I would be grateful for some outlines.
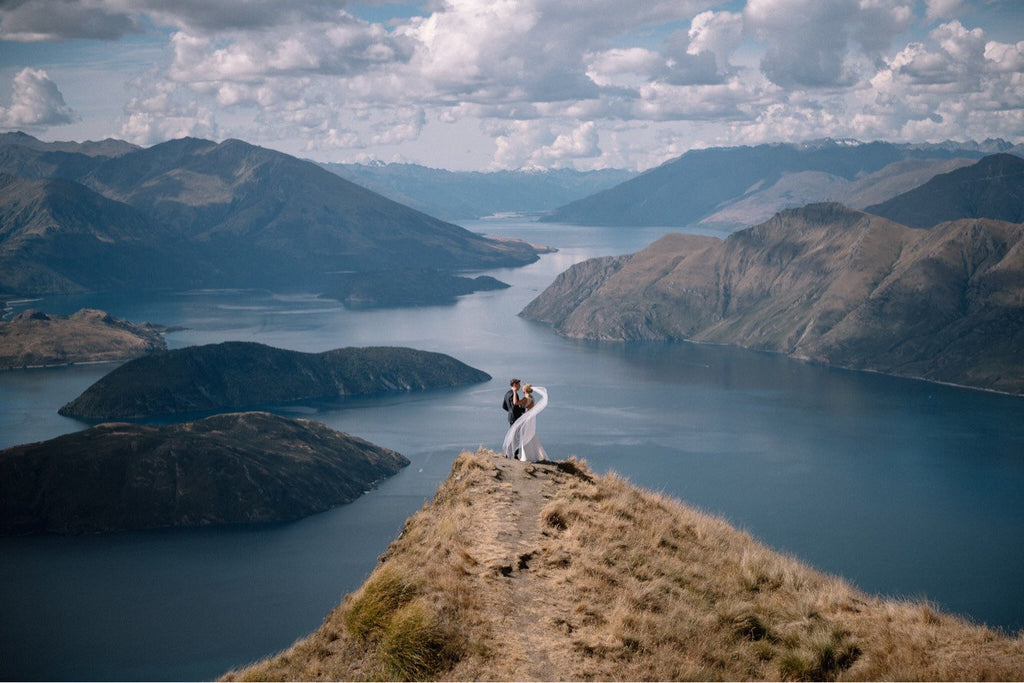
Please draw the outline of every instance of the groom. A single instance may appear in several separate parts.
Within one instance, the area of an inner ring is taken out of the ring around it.
[[[510,380],[510,389],[506,392],[503,403],[503,408],[507,411],[509,424],[512,425],[519,417],[525,413],[523,406],[525,399],[520,399],[518,393],[520,389],[520,381],[517,377]]]

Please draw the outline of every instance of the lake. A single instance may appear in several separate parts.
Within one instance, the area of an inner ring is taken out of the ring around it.
[[[116,534],[92,538],[0,538],[0,676],[6,679],[204,680],[282,649],[316,628],[347,592],[359,586],[408,516],[429,500],[461,450],[500,446],[507,423],[500,405],[510,375],[548,387],[551,404],[538,421],[538,435],[552,458],[579,456],[598,472],[614,470],[639,485],[667,493],[730,521],[766,543],[875,594],[929,600],[943,609],[1011,631],[1024,625],[1024,399],[801,363],[778,355],[680,343],[598,343],[566,340],[516,314],[566,267],[591,256],[635,252],[669,230],[589,227],[481,221],[466,227],[560,248],[528,268],[487,271],[513,287],[464,297],[453,306],[355,312],[311,294],[252,291],[194,291],[143,298],[127,295],[64,296],[25,304],[53,313],[70,313],[84,306],[102,308],[119,317],[186,327],[167,336],[170,347],[243,339],[303,351],[386,344],[444,352],[493,375],[493,381],[468,388],[279,407],[281,414],[311,418],[405,454],[413,464],[351,504],[289,524]],[[94,365],[0,373],[0,448],[48,438],[87,426],[55,412],[114,366]]]

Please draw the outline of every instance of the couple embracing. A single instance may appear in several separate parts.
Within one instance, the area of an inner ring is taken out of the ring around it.
[[[510,380],[510,388],[505,395],[502,407],[507,411],[510,426],[503,443],[505,457],[531,462],[547,460],[547,456],[536,435],[536,416],[547,406],[547,393],[546,388],[529,384],[522,385],[518,377]],[[522,398],[519,394],[521,389],[523,393]]]

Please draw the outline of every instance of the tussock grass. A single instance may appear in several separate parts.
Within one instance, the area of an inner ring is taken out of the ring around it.
[[[460,454],[433,500],[412,517],[363,587],[345,599],[319,630],[284,653],[227,676],[231,679],[662,680],[1024,680],[1024,641],[943,613],[928,604],[882,600],[771,550],[726,523],[665,496],[642,490],[616,475],[594,476],[583,461],[530,465],[506,461],[488,450]]]

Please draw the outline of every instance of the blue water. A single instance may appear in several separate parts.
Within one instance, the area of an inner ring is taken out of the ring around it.
[[[666,231],[506,223],[476,223],[472,228],[558,246],[561,250],[524,269],[489,271],[514,287],[465,297],[453,306],[354,312],[311,294],[227,291],[177,293],[146,299],[129,296],[62,297],[30,304],[49,312],[68,313],[88,304],[122,317],[187,327],[168,336],[171,347],[245,339],[291,349],[317,351],[349,345],[396,344],[448,353],[495,376],[491,382],[470,388],[279,408],[283,414],[313,418],[407,455],[413,464],[354,503],[298,522],[270,526],[116,534],[102,537],[0,539],[0,675],[6,679],[207,679],[286,647],[315,628],[346,593],[360,584],[407,517],[431,497],[460,450],[499,446],[507,423],[499,405],[510,375],[547,386],[552,400],[538,424],[538,433],[551,457],[581,456],[597,471],[615,470],[641,486],[663,491],[725,518],[772,546],[876,594],[930,599],[941,608],[1012,631],[1024,627],[1024,399],[804,364],[776,355],[690,344],[618,344],[569,341],[515,315],[564,268],[589,256],[633,252]],[[101,365],[0,373],[0,447],[43,439],[85,427],[55,412],[113,366]]]

